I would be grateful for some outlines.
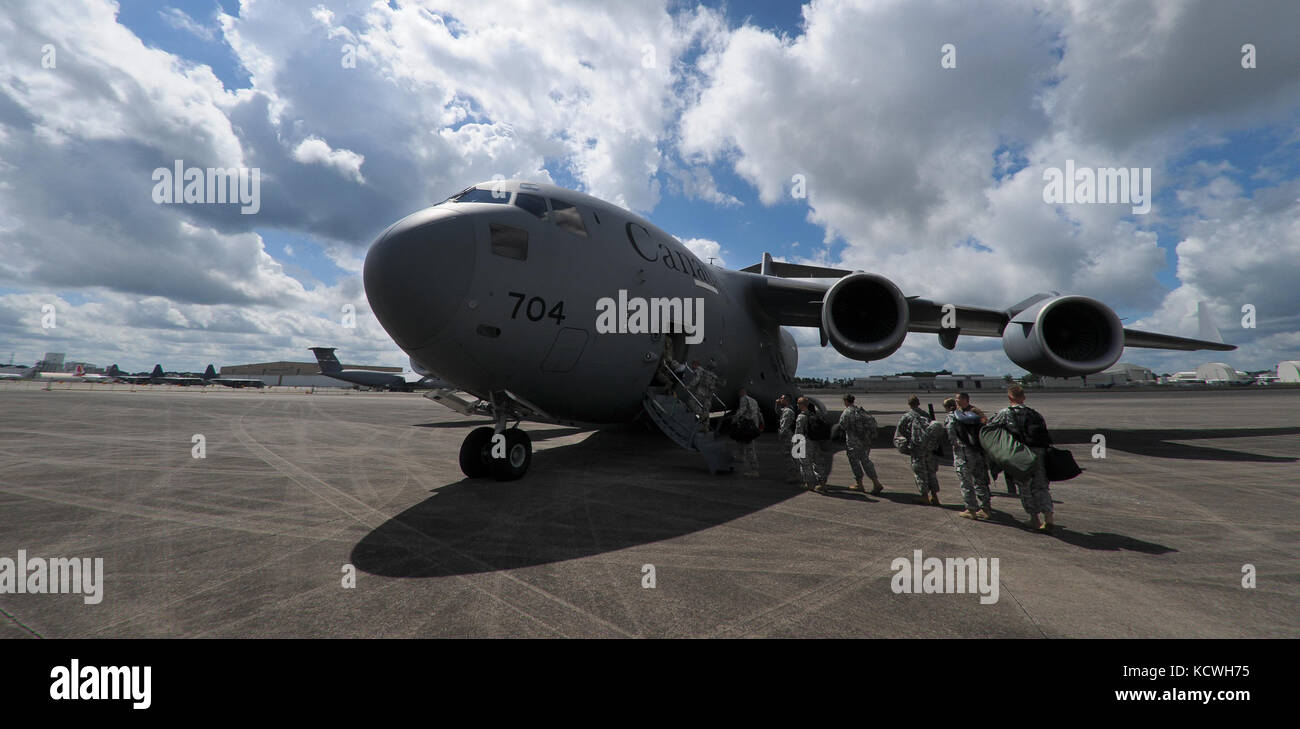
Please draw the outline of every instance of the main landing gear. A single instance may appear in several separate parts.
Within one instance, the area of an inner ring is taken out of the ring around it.
[[[462,471],[468,478],[482,478],[490,476],[500,481],[509,481],[521,478],[527,471],[531,463],[532,451],[531,440],[527,434],[516,426],[507,429],[503,420],[494,427],[485,426],[474,429],[465,439],[460,450],[459,460]]]

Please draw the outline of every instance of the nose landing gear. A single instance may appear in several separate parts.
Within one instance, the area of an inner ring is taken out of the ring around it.
[[[490,476],[499,481],[507,481],[519,479],[526,473],[531,463],[532,449],[531,440],[527,434],[516,426],[506,429],[503,423],[497,427],[485,426],[472,430],[464,441],[460,450],[459,462],[463,473],[470,478],[482,478]]]

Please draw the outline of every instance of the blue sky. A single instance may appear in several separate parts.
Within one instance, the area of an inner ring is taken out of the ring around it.
[[[535,33],[535,14],[508,6],[349,2],[236,3],[75,0],[54,11],[20,3],[14,10],[12,48],[42,38],[60,49],[60,69],[41,69],[37,57],[20,57],[0,81],[1,208],[14,219],[0,276],[0,329],[21,361],[58,346],[75,358],[144,367],[161,358],[187,370],[207,363],[301,357],[305,347],[327,340],[380,364],[405,360],[377,325],[338,333],[335,312],[350,301],[365,307],[356,268],[371,237],[395,218],[493,174],[543,178],[624,204],[731,268],[754,264],[766,250],[779,258],[874,270],[895,280],[905,292],[984,306],[1004,306],[1042,289],[1085,294],[1110,302],[1129,326],[1194,335],[1190,311],[1204,300],[1237,352],[1215,356],[1246,370],[1300,356],[1296,207],[1300,177],[1300,51],[1284,31],[1298,19],[1296,6],[1261,1],[1247,14],[1202,1],[1157,11],[1144,2],[1112,0],[1109,13],[1087,13],[1055,0],[987,4],[830,0],[808,10],[794,2],[547,5],[548,34]],[[233,153],[257,162],[269,179],[271,206],[254,218],[154,207],[82,212],[55,193],[80,187],[70,169],[115,190],[135,190],[156,159],[228,159]],[[1156,192],[1151,215],[1133,215],[1126,206],[1050,206],[1041,201],[1043,171],[1069,159],[1083,166],[1151,167]],[[913,369],[1019,372],[990,342],[962,344],[952,353],[917,335],[885,363],[854,364],[812,344],[816,333],[801,331],[802,374],[843,376]],[[1125,357],[1163,371],[1191,368],[1206,356],[1140,352]],[[68,329],[57,334],[31,328],[41,300],[67,306]],[[1237,47],[1248,40],[1259,47],[1259,68],[1242,69]],[[941,69],[939,43],[955,43],[958,67]],[[339,70],[344,43],[360,50],[355,70]],[[1257,329],[1237,325],[1243,304],[1259,309]],[[807,199],[789,197],[793,173],[808,180]],[[659,62],[644,68],[646,46]]]

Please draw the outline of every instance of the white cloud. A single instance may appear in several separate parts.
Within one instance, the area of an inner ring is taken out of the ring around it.
[[[191,34],[205,41],[210,41],[214,39],[214,30],[199,23],[182,10],[171,6],[159,11],[159,15],[168,25]]]
[[[847,242],[834,261],[823,247],[806,254],[805,261],[878,271],[896,280],[905,292],[957,303],[1006,306],[1036,291],[1055,290],[1097,296],[1124,312],[1180,307],[1188,292],[1170,291],[1157,279],[1172,259],[1158,243],[1155,225],[1183,229],[1181,211],[1158,199],[1151,216],[1131,216],[1127,205],[1050,206],[1042,201],[1043,169],[1073,159],[1082,167],[1152,167],[1156,192],[1207,217],[1177,249],[1177,272],[1186,284],[1217,300],[1236,288],[1266,302],[1275,326],[1295,326],[1282,312],[1300,310],[1297,292],[1263,271],[1292,272],[1296,256],[1285,246],[1255,240],[1232,224],[1253,204],[1213,157],[1228,133],[1289,124],[1300,96],[1300,47],[1285,36],[1300,19],[1294,4],[1269,4],[1269,12],[1243,13],[1213,2],[1175,4],[1044,2],[1032,13],[1021,2],[962,3],[827,0],[805,6],[803,33],[789,38],[746,25],[705,58],[698,102],[688,108],[681,123],[681,148],[689,161],[729,165],[756,190],[764,205],[807,205],[807,220],[826,229],[826,240]],[[913,365],[971,361],[996,372],[1010,366],[999,352],[949,354],[925,336],[925,349],[904,348],[881,366],[891,371]],[[1211,155],[1210,183],[1188,190],[1176,170],[1193,150]],[[1239,46],[1247,40],[1278,54],[1263,74],[1242,73]],[[1252,263],[1225,266],[1227,271],[1250,268],[1237,277],[1210,273],[1210,253]],[[957,68],[940,68],[940,47],[947,42],[957,46]],[[841,366],[810,351],[800,369]],[[791,199],[791,176],[806,178],[807,200]],[[1016,159],[1023,168],[1007,175]]]
[[[721,255],[721,246],[717,241],[701,238],[680,239],[682,243],[703,262],[723,267],[727,266]]]
[[[333,149],[321,138],[312,136],[303,140],[293,151],[293,159],[304,164],[319,164],[332,168],[340,174],[361,184],[365,182],[360,170],[365,157],[346,149]]]

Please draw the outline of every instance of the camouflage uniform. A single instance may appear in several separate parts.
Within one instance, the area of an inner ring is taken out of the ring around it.
[[[1050,444],[1050,437],[1042,447],[1029,445],[1025,438],[1025,425],[1028,420],[1035,417],[1041,419],[1041,415],[1026,405],[1018,404],[1003,409],[990,419],[989,424],[1005,424],[1010,432],[1038,456],[1038,462],[1034,472],[1027,477],[1017,478],[1008,473],[1007,475],[1013,485],[1018,489],[1023,508],[1031,517],[1036,518],[1038,514],[1053,514],[1052,498],[1045,468],[1046,456],[1046,446]]]
[[[924,431],[933,422],[923,413],[917,409],[913,408],[901,418],[895,433],[905,437],[912,445],[911,466],[919,493],[923,498],[932,493],[937,494],[940,490],[937,475],[938,463]],[[913,429],[921,429],[915,433]]]
[[[703,423],[708,421],[708,414],[712,411],[712,403],[713,397],[719,383],[719,378],[710,368],[700,368],[697,372],[695,380],[691,387],[691,391],[694,396],[690,401],[691,407]]]
[[[795,411],[791,406],[781,407],[779,414],[779,441],[784,455],[785,471],[785,479],[789,482],[795,482],[800,480],[800,470],[799,465],[792,455],[792,439],[797,418]]]
[[[813,452],[814,464],[819,479],[819,483],[823,485],[827,484],[832,468],[834,455],[837,449],[834,440],[828,439],[821,441],[810,441],[810,446],[816,448]]]
[[[958,413],[948,413],[945,426],[954,454],[954,468],[958,477],[962,498],[968,510],[973,511],[980,509],[991,512],[991,493],[988,467],[982,450],[965,444],[957,434],[958,422]]]
[[[877,424],[874,418],[861,407],[856,405],[849,405],[842,413],[836,427],[844,432],[848,460],[857,483],[861,485],[864,474],[873,482],[878,481],[877,472],[870,458],[871,445],[877,433]]]
[[[808,439],[808,426],[809,412],[800,412],[796,418],[794,429],[795,434],[803,435],[805,439],[805,458],[795,459],[798,465],[801,479],[806,488],[811,488],[818,485],[821,481],[815,460],[820,449],[820,444]]]
[[[763,420],[755,399],[747,395],[740,400],[733,417],[733,423],[752,422],[761,432]],[[737,443],[738,448],[745,473],[758,473],[758,464],[755,439],[747,443]]]

